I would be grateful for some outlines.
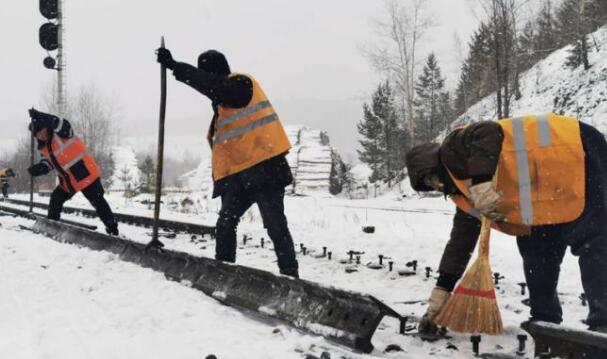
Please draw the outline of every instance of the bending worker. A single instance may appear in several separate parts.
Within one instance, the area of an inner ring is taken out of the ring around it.
[[[14,172],[11,168],[7,168],[7,169],[0,170],[0,187],[2,191],[3,198],[8,198],[8,189],[10,186],[8,179],[10,177],[15,177],[15,173]]]
[[[212,169],[214,184],[213,197],[221,196],[222,203],[216,227],[216,260],[235,262],[236,252],[236,229],[241,217],[252,204],[256,203],[260,211],[264,225],[274,245],[280,273],[298,278],[298,263],[296,259],[293,242],[284,212],[284,188],[294,180],[285,156],[292,146],[276,113],[258,82],[250,75],[232,73],[224,55],[214,50],[205,51],[198,58],[198,67],[175,61],[168,49],[160,48],[157,53],[157,61],[173,71],[176,79],[190,86],[211,100],[214,113],[207,136],[208,141],[212,149]]]
[[[48,174],[51,170],[55,170],[60,182],[59,186],[52,192],[49,205],[48,214],[48,219],[59,220],[64,203],[73,197],[80,190],[94,208],[105,226],[108,234],[115,235],[119,234],[116,220],[104,196],[104,190],[100,180],[101,172],[99,167],[94,159],[88,152],[84,143],[74,135],[71,125],[67,120],[32,109],[28,111],[31,118],[30,129],[37,139],[39,152],[42,158],[39,163],[29,168],[28,172],[34,177]]]
[[[531,319],[557,323],[562,322],[562,311],[557,292],[557,286],[561,262],[568,246],[579,259],[582,284],[589,302],[589,313],[586,323],[591,330],[607,332],[607,220],[607,144],[603,135],[593,127],[570,117],[549,114],[500,120],[496,122],[480,122],[452,131],[441,144],[429,143],[414,147],[407,155],[406,161],[412,187],[418,191],[438,191],[451,198],[457,206],[450,238],[443,253],[437,283],[430,296],[428,308],[419,325],[420,332],[433,333],[437,329],[432,320],[437,316],[466,267],[473,251],[480,231],[479,213],[493,220],[495,228],[507,234],[516,235],[530,297]],[[494,187],[491,179],[497,175]]]

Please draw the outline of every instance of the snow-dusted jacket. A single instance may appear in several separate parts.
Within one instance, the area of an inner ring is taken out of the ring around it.
[[[211,100],[214,112],[207,136],[208,144],[215,135],[216,122],[219,116],[219,106],[237,109],[246,107],[253,97],[253,81],[246,75],[239,74],[234,76],[220,76],[200,69],[186,63],[177,62],[174,67],[173,74],[177,80],[185,83],[200,92]],[[292,174],[284,153],[267,159],[245,170],[214,181],[214,189],[213,196],[217,197],[228,191],[253,190],[264,190],[274,188],[284,188],[293,182]]]
[[[442,144],[427,145],[415,148],[407,155],[407,166],[412,186],[419,191],[427,191],[432,190],[423,183],[424,176],[432,173],[439,176],[445,185],[443,193],[447,196],[462,196],[462,192],[455,183],[454,179],[468,179],[470,184],[474,184],[491,180],[497,168],[504,139],[504,129],[496,122],[479,122],[463,128],[457,129],[448,135]],[[480,232],[480,221],[458,206],[453,222],[450,238],[443,253],[439,268],[440,275],[437,285],[451,291],[455,284],[463,274],[473,252]],[[583,132],[579,137],[583,145],[584,139]],[[580,164],[583,168],[583,159]]]
[[[50,140],[46,142],[38,141],[38,150],[42,158],[40,162],[31,168],[30,173],[35,176],[44,175],[55,169],[60,180],[60,185],[64,191],[71,193],[75,193],[87,187],[100,178],[101,172],[99,167],[94,159],[87,150],[83,141],[74,136],[71,124],[67,120],[51,115],[45,114],[41,114],[47,121],[48,125],[47,129]]]
[[[584,151],[581,139],[579,121],[574,118],[553,114],[544,114],[504,119],[497,121],[504,133],[504,137],[495,176],[496,191],[502,195],[498,211],[505,216],[503,222],[494,223],[494,228],[510,235],[529,235],[532,226],[560,224],[571,222],[580,216],[585,206],[585,182]],[[451,173],[450,168],[446,166],[450,176],[462,194],[450,196],[458,207],[474,216],[479,216],[469,197],[470,180],[466,178],[459,178]]]

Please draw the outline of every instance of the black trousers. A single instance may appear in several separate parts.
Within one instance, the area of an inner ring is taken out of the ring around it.
[[[582,123],[581,128],[582,140],[585,152],[586,192],[585,208],[580,217],[573,222],[556,225],[533,227],[531,235],[516,238],[523,261],[526,280],[529,290],[532,318],[557,323],[562,322],[562,311],[557,292],[557,286],[561,263],[567,248],[570,247],[573,254],[579,257],[582,284],[588,301],[589,311],[587,323],[590,327],[607,325],[607,143],[603,135],[593,127]]]
[[[107,202],[104,197],[104,190],[100,180],[97,180],[90,185],[82,190],[83,194],[95,209],[98,215],[106,227],[111,227],[116,226],[116,221],[112,212]],[[71,193],[65,192],[59,185],[52,193],[51,195],[48,212],[48,219],[59,220],[60,218],[64,203],[73,197],[76,193]]]
[[[228,262],[235,262],[237,242],[236,229],[241,217],[252,204],[256,203],[260,211],[264,225],[273,243],[278,262],[279,270],[285,270],[298,268],[298,263],[296,259],[293,242],[284,212],[284,188],[276,187],[262,190],[256,189],[240,189],[236,191],[227,191],[221,195],[222,205],[216,227],[216,259]]]

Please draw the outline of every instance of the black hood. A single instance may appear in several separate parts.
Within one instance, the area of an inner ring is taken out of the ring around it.
[[[199,55],[198,60],[198,68],[207,72],[213,73],[218,75],[227,76],[231,73],[229,65],[225,57],[221,52],[214,50],[208,50]]]
[[[424,179],[427,175],[432,174],[440,175],[442,166],[440,162],[439,149],[440,151],[440,144],[436,143],[426,143],[412,148],[406,155],[406,164],[412,188],[416,191],[434,191],[434,189],[424,184]]]

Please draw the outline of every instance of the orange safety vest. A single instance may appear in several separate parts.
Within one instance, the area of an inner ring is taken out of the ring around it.
[[[210,138],[212,145],[212,159],[213,179],[216,181],[249,168],[266,160],[289,151],[291,145],[287,135],[277,115],[257,81],[251,75],[246,75],[252,82],[253,86],[252,97],[249,103],[243,108],[231,108],[223,106],[218,106],[218,113],[214,129],[214,135]],[[238,75],[232,72],[231,77]]]
[[[529,234],[531,226],[547,225],[571,222],[580,216],[585,206],[585,173],[584,152],[581,140],[579,123],[578,119],[552,114],[537,116],[533,115],[510,119],[504,119],[497,121],[505,133],[497,169],[496,191],[502,195],[499,210],[505,217],[505,221],[495,224],[494,228],[506,233],[514,235]],[[470,180],[459,179],[449,173],[455,184],[463,194],[450,197],[459,208],[478,218],[478,212],[473,207],[469,193]]]
[[[101,172],[93,157],[87,152],[85,144],[75,136],[67,139],[63,139],[58,135],[53,133],[51,141],[51,148],[52,154],[50,154],[47,145],[39,150],[40,154],[50,162],[54,166],[61,181],[61,186],[67,193],[75,193],[80,191],[90,185],[96,180],[100,178]]]

